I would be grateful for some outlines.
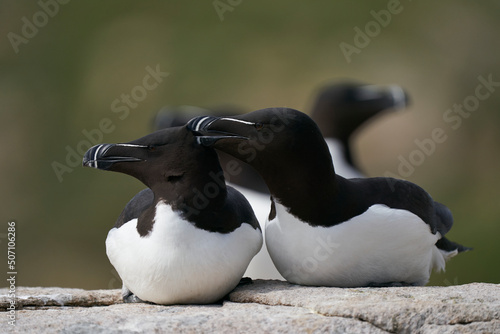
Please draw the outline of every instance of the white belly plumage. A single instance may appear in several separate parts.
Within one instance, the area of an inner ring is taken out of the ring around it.
[[[306,285],[349,287],[365,286],[371,284],[379,284],[401,282],[408,284],[423,285],[427,283],[432,269],[443,270],[446,256],[455,255],[438,250],[435,244],[440,237],[439,233],[431,234],[429,226],[417,216],[406,210],[392,209],[384,205],[373,205],[366,212],[343,223],[330,227],[313,227],[303,222],[288,212],[284,206],[276,203],[276,218],[266,223],[266,245],[273,261],[279,271],[289,282]]]
[[[273,263],[266,247],[262,247],[258,253],[251,261],[244,275],[253,279],[266,279],[285,280],[276,269]],[[263,233],[265,232],[265,226],[271,207],[271,203],[270,196],[241,186],[230,184],[233,187],[244,195],[251,205],[258,220]]]
[[[248,224],[243,224],[233,232],[224,234],[202,230],[178,216],[169,205],[160,202],[156,207],[155,222],[152,230],[146,237],[140,237],[136,228],[138,219],[133,219],[120,227],[111,229],[106,240],[106,247],[108,258],[117,271],[126,287],[142,300],[163,304],[197,303],[201,304],[215,302],[229,292],[238,284],[250,261],[262,246],[262,236],[260,231],[255,229]]]

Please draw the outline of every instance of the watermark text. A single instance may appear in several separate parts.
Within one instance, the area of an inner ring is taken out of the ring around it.
[[[471,94],[465,97],[461,103],[455,103],[449,108],[445,110],[442,116],[444,126],[434,128],[430,133],[429,137],[422,139],[417,138],[414,141],[416,148],[411,151],[407,156],[399,155],[398,158],[399,163],[396,172],[386,171],[383,176],[390,178],[403,179],[410,177],[415,172],[417,167],[423,165],[427,158],[434,154],[437,150],[438,145],[442,144],[447,141],[450,132],[458,130],[462,126],[464,119],[468,119],[473,113],[479,109],[481,102],[489,98],[496,90],[500,85],[500,81],[493,81],[493,73],[486,76],[480,75],[477,77],[478,83]],[[393,184],[394,180],[388,179],[394,191]]]
[[[8,325],[12,326],[16,326],[16,279],[17,275],[16,266],[16,224],[13,220],[8,223],[8,229],[7,238],[8,242],[7,263],[7,282],[8,292],[7,296],[9,301],[9,305],[7,308]]]

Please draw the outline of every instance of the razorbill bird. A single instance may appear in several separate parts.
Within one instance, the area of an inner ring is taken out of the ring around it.
[[[400,285],[423,285],[428,282],[432,269],[443,270],[447,259],[468,248],[450,241],[443,236],[452,228],[453,219],[449,209],[433,200],[430,195],[417,185],[403,180],[388,178],[364,178],[346,179],[336,174],[328,148],[317,125],[309,116],[296,110],[285,108],[270,108],[232,117],[199,117],[189,121],[201,144],[214,147],[250,164],[262,175],[270,190],[272,197],[272,204],[265,231],[265,238],[268,251],[277,269],[289,282],[304,285],[350,287]]]
[[[262,236],[259,224],[247,200],[238,192],[225,184],[224,177],[215,150],[200,144],[187,126],[164,129],[125,144],[103,144],[95,146],[88,150],[83,159],[84,166],[128,174],[143,182],[148,188],[137,194],[126,207],[107,236],[106,251],[109,259],[123,281],[123,297],[126,302],[145,301],[161,304],[202,304],[215,302],[231,291],[240,281],[250,261],[262,246]]]
[[[353,136],[383,111],[391,110],[395,111],[403,109],[408,105],[408,95],[399,85],[372,85],[349,81],[341,81],[323,86],[318,92],[313,104],[310,116],[318,125],[326,141],[335,164],[336,173],[346,178],[365,177],[353,157],[351,143]]]

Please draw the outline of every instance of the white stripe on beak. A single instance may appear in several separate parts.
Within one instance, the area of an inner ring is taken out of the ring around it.
[[[400,86],[396,85],[392,85],[388,87],[392,95],[394,102],[394,108],[399,109],[405,108],[406,107],[406,103],[405,94],[403,90]]]
[[[115,144],[115,146],[130,147],[143,148],[147,148],[147,146],[145,145],[129,144]]]
[[[225,120],[237,122],[248,125],[253,125],[256,123],[241,120],[230,118],[219,118],[219,120]]]
[[[202,124],[206,119],[210,118],[211,117],[208,116],[204,117],[198,121],[195,127],[194,131],[199,131]]]

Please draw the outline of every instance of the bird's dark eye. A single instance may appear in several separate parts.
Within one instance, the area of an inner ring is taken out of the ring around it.
[[[257,130],[261,130],[263,128],[263,124],[261,123],[255,123],[254,125]]]
[[[156,149],[156,147],[151,145],[150,144],[147,148],[148,151],[151,152],[155,151]]]

